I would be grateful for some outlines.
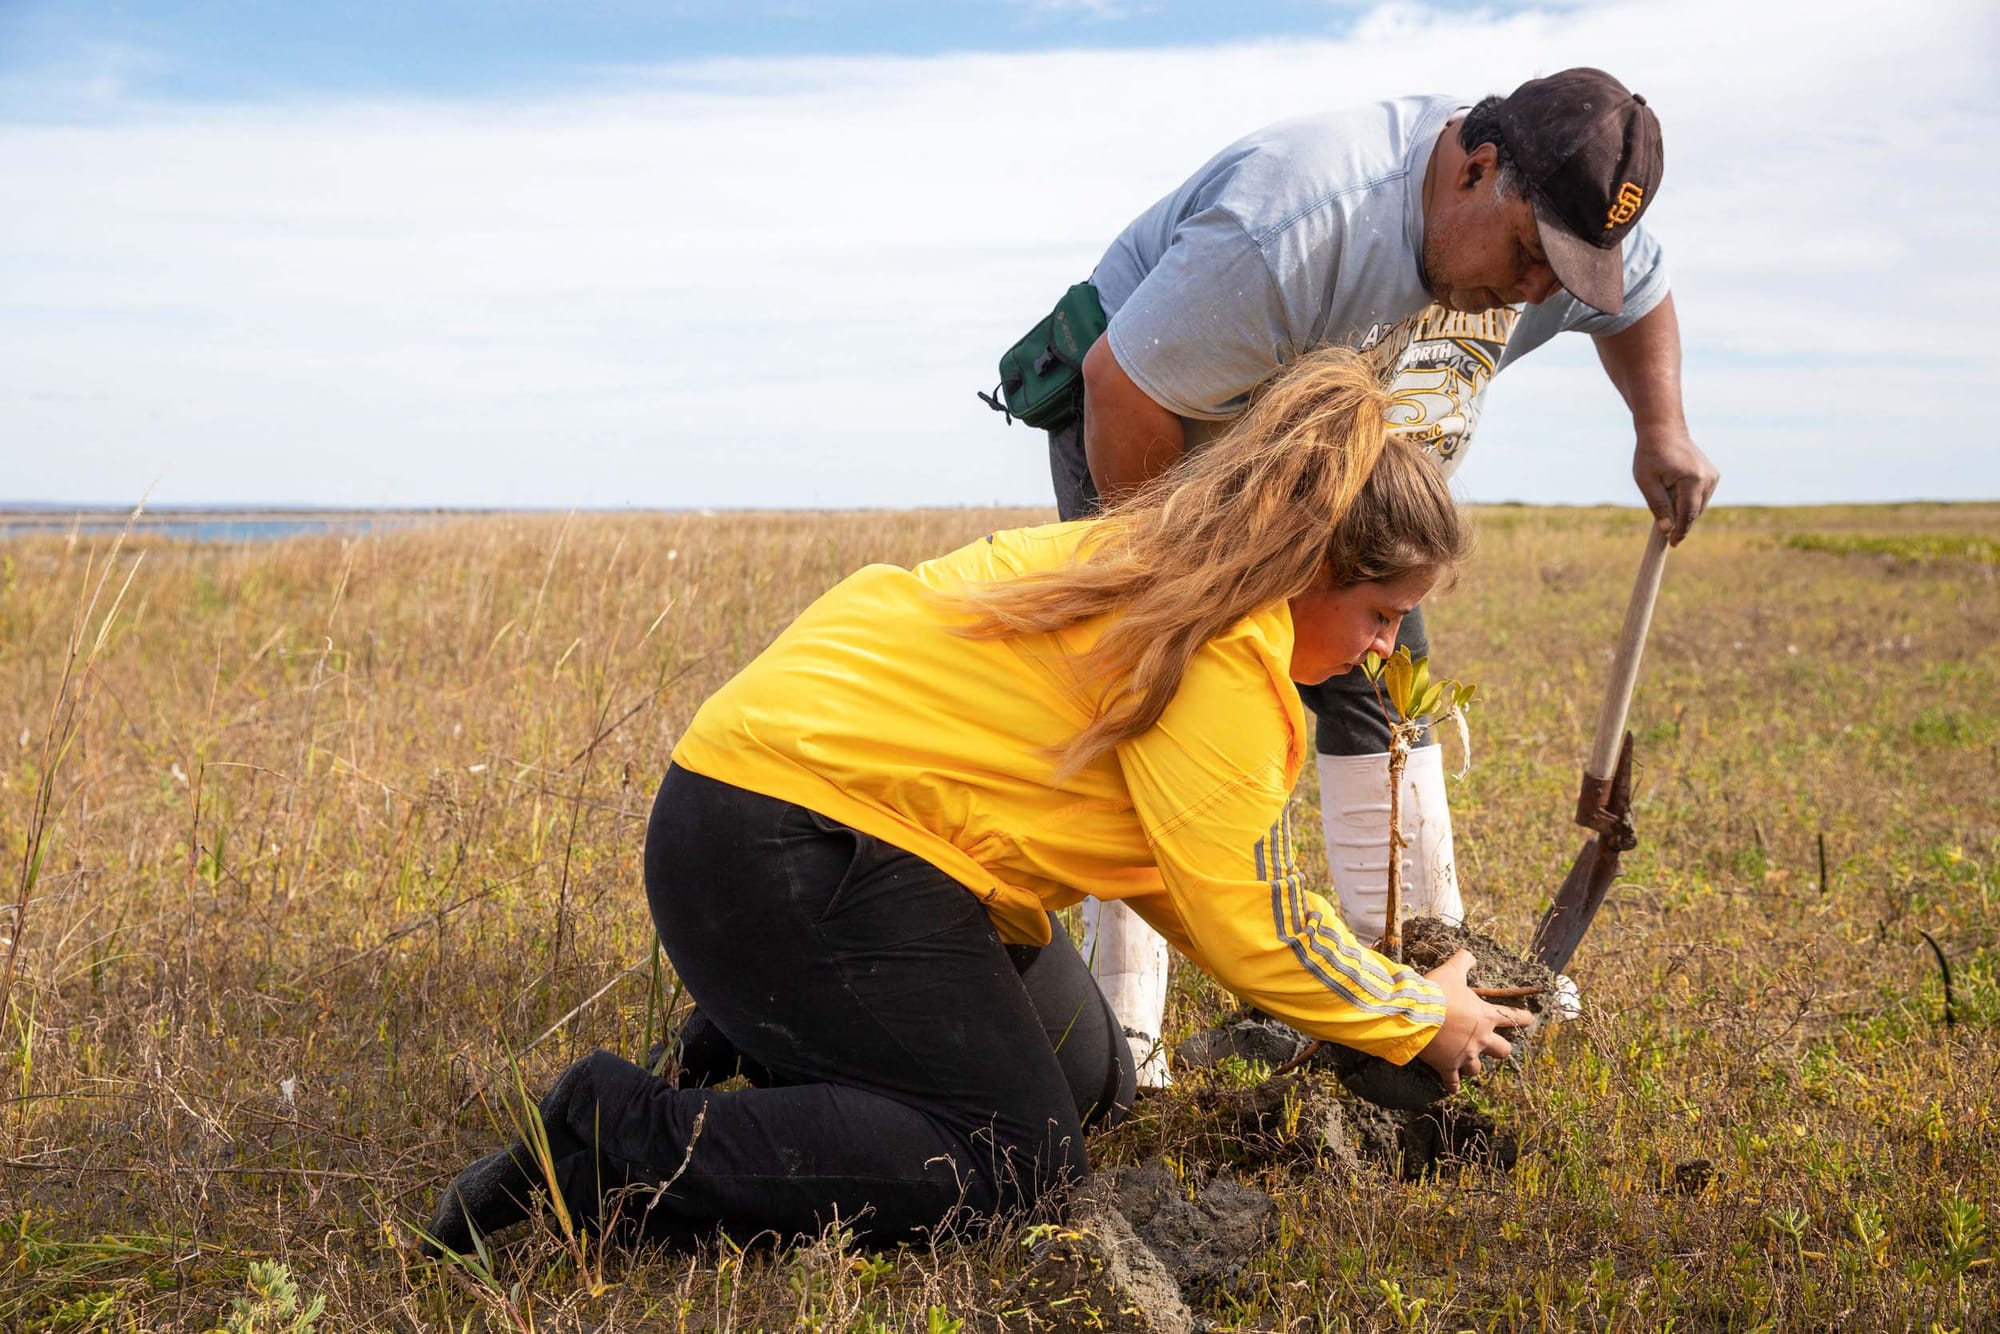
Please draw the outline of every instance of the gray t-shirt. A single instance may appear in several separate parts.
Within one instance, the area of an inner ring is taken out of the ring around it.
[[[1626,308],[1614,318],[1561,293],[1538,305],[1459,315],[1436,305],[1422,285],[1418,263],[1423,241],[1421,186],[1437,137],[1467,100],[1448,96],[1417,96],[1280,122],[1233,143],[1129,225],[1102,257],[1092,277],[1111,319],[1106,336],[1121,366],[1152,399],[1187,420],[1189,445],[1201,444],[1241,411],[1251,391],[1293,358],[1332,342],[1364,350],[1392,387],[1391,425],[1432,445],[1451,471],[1462,460],[1486,385],[1497,371],[1563,330],[1617,333],[1650,312],[1668,291],[1659,245],[1638,227],[1624,245]]]

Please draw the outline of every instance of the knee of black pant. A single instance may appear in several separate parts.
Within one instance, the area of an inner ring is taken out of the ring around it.
[[[637,1083],[654,1078],[633,1062],[600,1048],[572,1064],[541,1099],[539,1111],[557,1155],[598,1142],[608,1108],[612,1116],[630,1102]],[[559,1135],[568,1137],[564,1143],[557,1143]]]
[[[603,1143],[618,1121],[639,1103],[643,1086],[659,1082],[646,1069],[601,1048],[573,1063],[540,1100],[539,1110],[548,1140],[552,1170],[566,1206],[577,1225],[593,1229],[601,1223],[604,1198],[635,1180],[628,1163],[603,1150]]]

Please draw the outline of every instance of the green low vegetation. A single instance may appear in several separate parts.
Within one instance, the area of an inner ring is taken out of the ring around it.
[[[1984,536],[1936,534],[1840,535],[1796,533],[1782,539],[1786,545],[1796,550],[1882,556],[1893,560],[1914,563],[1928,561],[1962,561],[1989,566],[2000,566],[2000,541]]]
[[[460,1266],[420,1261],[408,1242],[451,1173],[504,1138],[515,1064],[531,1089],[595,1046],[638,1056],[684,997],[653,968],[639,851],[654,786],[691,711],[826,585],[867,560],[913,561],[1041,512],[969,510],[896,514],[475,517],[363,537],[224,547],[28,536],[0,544],[0,955],[0,1328],[31,1330],[972,1330],[990,1327],[1030,1230],[877,1256],[836,1232],[790,1250],[710,1248],[694,1255],[600,1247],[548,1219]],[[1521,1146],[1512,1170],[1466,1162],[1421,1179],[1266,1165],[1251,1172],[1280,1201],[1279,1234],[1239,1281],[1194,1303],[1221,1330],[1983,1330],[2000,1327],[2000,1117],[1992,1091],[2000,994],[2000,505],[1716,511],[1669,564],[1636,701],[1638,850],[1573,966],[1587,1010],[1473,1095]],[[1480,685],[1474,769],[1454,793],[1460,875],[1483,926],[1523,943],[1585,837],[1568,816],[1645,527],[1630,510],[1488,510],[1475,565],[1431,613],[1436,663]],[[1192,1080],[1093,1146],[1101,1164],[1161,1151],[1192,1188],[1226,1153],[1196,1128]],[[1232,1002],[1186,969],[1174,984],[1169,1037],[1206,1025]],[[1295,811],[1309,871],[1319,859],[1311,770]]]

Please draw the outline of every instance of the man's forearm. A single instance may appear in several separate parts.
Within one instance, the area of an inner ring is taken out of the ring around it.
[[[1119,365],[1106,338],[1100,337],[1084,359],[1085,399],[1084,445],[1087,463],[1101,502],[1109,507],[1179,460],[1185,446],[1181,418],[1154,402]]]
[[[1636,427],[1686,428],[1681,385],[1681,344],[1673,297],[1669,292],[1653,310],[1623,331],[1595,338],[1596,349],[1609,379],[1627,404]]]
[[[1648,314],[1622,332],[1594,340],[1606,373],[1629,407],[1634,427],[1633,475],[1650,509],[1677,545],[1707,506],[1718,481],[1718,471],[1691,438],[1686,423],[1681,390],[1681,351],[1677,318],[1670,293]]]

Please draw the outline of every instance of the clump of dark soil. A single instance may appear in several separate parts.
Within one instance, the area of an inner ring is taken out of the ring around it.
[[[1715,1170],[1712,1161],[1706,1158],[1696,1158],[1676,1163],[1671,1171],[1671,1178],[1674,1189],[1683,1194],[1698,1194],[1705,1190],[1715,1178]]]
[[[1196,1328],[1183,1294],[1206,1297],[1234,1283],[1270,1239],[1278,1210],[1273,1199],[1222,1171],[1191,1197],[1163,1159],[1146,1163],[1097,1173],[1071,1202],[1066,1224],[1048,1227],[1034,1245],[1029,1267],[1004,1290],[998,1308],[1003,1318],[998,1328],[1052,1332],[1118,1330],[1176,1332]]]
[[[1398,1168],[1405,1179],[1413,1180],[1455,1164],[1476,1164],[1504,1171],[1511,1170],[1519,1159],[1518,1140],[1499,1128],[1493,1117],[1464,1104],[1449,1101],[1405,1114],[1399,1124],[1402,1155]]]
[[[1304,1034],[1280,1021],[1251,1012],[1248,1016],[1192,1035],[1175,1048],[1176,1064],[1181,1067],[1207,1068],[1229,1058],[1262,1064],[1268,1069],[1275,1069],[1295,1059],[1310,1040]]]
[[[1167,1267],[1183,1291],[1208,1291],[1235,1281],[1267,1240],[1276,1217],[1276,1204],[1267,1194],[1244,1185],[1228,1172],[1219,1173],[1191,1200],[1166,1162],[1156,1159],[1138,1166],[1113,1169],[1098,1176],[1095,1189],[1124,1216],[1141,1239]]]
[[[1195,1322],[1172,1273],[1136,1233],[1118,1209],[1091,1192],[1077,1202],[1066,1225],[1051,1226],[1033,1248],[1030,1266],[1007,1286],[998,1303],[998,1317],[983,1326],[996,1334],[1030,1330],[1038,1334],[1095,1334],[1107,1330],[1132,1331],[1136,1334],[1192,1334]]]
[[[1507,1002],[1540,1015],[1556,1003],[1556,976],[1537,960],[1470,926],[1448,924],[1436,918],[1418,917],[1404,922],[1404,961],[1419,972],[1427,972],[1445,962],[1461,948],[1472,952],[1476,960],[1467,980],[1476,988],[1535,987],[1538,994]]]

